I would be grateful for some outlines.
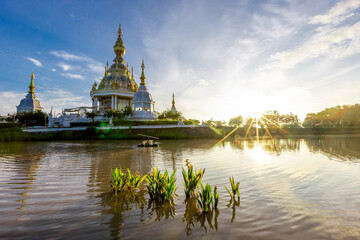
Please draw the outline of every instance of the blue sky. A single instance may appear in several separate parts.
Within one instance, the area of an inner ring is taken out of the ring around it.
[[[240,115],[257,115],[268,110],[278,110],[282,113],[292,112],[304,118],[307,113],[338,105],[360,103],[360,0],[326,1],[291,0],[275,1],[216,1],[210,0],[154,1],[38,1],[2,0],[0,6],[0,114],[15,112],[20,100],[27,93],[31,72],[34,71],[37,97],[47,112],[53,107],[58,113],[63,108],[91,105],[89,92],[93,83],[101,79],[106,61],[111,62],[115,56],[112,48],[117,37],[118,24],[122,23],[123,37],[127,51],[124,59],[134,68],[135,76],[139,83],[141,59],[145,58],[147,85],[155,101],[155,110],[160,111],[171,107],[171,94],[175,92],[177,108],[187,117],[205,120],[211,118],[221,120]]]

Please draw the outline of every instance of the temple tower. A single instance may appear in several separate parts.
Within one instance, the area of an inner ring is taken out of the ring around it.
[[[33,71],[29,79],[31,79],[29,87],[29,91],[25,98],[21,100],[19,105],[17,107],[17,113],[28,112],[44,111],[40,104],[39,100],[37,100],[35,93],[35,88],[34,81],[35,77]]]

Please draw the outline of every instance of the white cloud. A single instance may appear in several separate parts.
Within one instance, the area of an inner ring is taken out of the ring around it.
[[[311,17],[310,17],[308,22],[311,24],[337,24],[344,21],[349,18],[355,15],[353,11],[360,7],[360,0],[345,0],[339,2],[326,13],[322,15],[318,15]]]
[[[40,67],[44,66],[43,65],[40,61],[33,58],[27,57],[25,58],[32,62],[35,66]]]
[[[88,57],[84,56],[80,56],[75,54],[69,53],[65,51],[58,51],[54,50],[49,53],[57,57],[65,60],[74,61],[91,61],[92,59]]]
[[[360,22],[359,22],[352,25],[339,28],[332,31],[323,33],[323,32],[313,35],[312,38],[305,42],[304,44],[293,50],[279,52],[271,56],[271,62],[264,67],[264,69],[278,68],[283,69],[288,69],[292,68],[299,63],[322,56],[325,56],[329,58],[336,59],[347,57],[356,54],[360,53]]]
[[[75,68],[74,67],[74,66],[63,63],[59,63],[57,66],[61,67],[63,70],[63,71],[67,71]]]
[[[0,102],[3,103],[7,103],[5,104],[0,104],[0,114],[4,115],[5,114],[12,113],[16,113],[16,106],[19,105],[21,99],[25,97],[26,93],[25,90],[23,93],[19,93],[10,91],[6,91],[4,92],[0,92]]]
[[[61,73],[60,75],[64,77],[66,77],[72,79],[76,79],[83,80],[85,79],[82,75],[78,74],[66,73]]]
[[[50,70],[53,72],[55,72],[57,70],[54,68]]]
[[[103,74],[105,72],[104,65],[100,64],[102,63],[95,62],[93,63],[91,63],[87,64],[88,69],[93,72],[100,74]]]

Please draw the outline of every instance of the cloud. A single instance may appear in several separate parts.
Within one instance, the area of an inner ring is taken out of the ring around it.
[[[352,25],[343,27],[327,32],[322,32],[314,35],[301,46],[293,50],[279,52],[271,56],[270,61],[263,69],[277,68],[284,69],[288,69],[292,68],[299,63],[322,56],[325,56],[329,58],[336,59],[347,57],[356,54],[360,53],[360,22],[359,22]]]
[[[74,66],[63,63],[59,63],[57,66],[61,67],[63,70],[63,71],[67,71],[75,68],[74,67]]]
[[[308,23],[313,24],[337,24],[344,21],[349,18],[355,15],[352,11],[353,11],[360,7],[360,1],[358,0],[344,0],[346,1],[341,1],[339,2],[326,13],[322,15],[317,15],[309,18],[309,19]]]
[[[57,70],[54,68],[50,70],[53,72],[55,72]]]
[[[19,105],[21,99],[25,97],[26,93],[27,92],[19,93],[11,91],[3,91],[5,92],[0,92],[0,102],[3,103],[7,103],[5,104],[0,104],[0,114],[4,115],[10,113],[16,113],[16,106]]]
[[[95,62],[93,63],[91,63],[87,64],[88,69],[93,72],[95,73],[102,74],[104,73],[105,69],[104,70],[104,65],[100,64],[102,63]]]
[[[78,74],[66,73],[61,73],[60,75],[64,77],[66,77],[72,79],[76,79],[83,80],[85,79],[82,75]]]
[[[27,57],[25,58],[32,62],[35,66],[40,67],[44,66],[43,65],[41,62],[33,58]]]
[[[50,55],[51,54],[59,58],[70,61],[91,61],[92,59],[88,57],[84,56],[82,56],[66,52],[67,51],[60,51],[52,50],[54,51],[50,51]]]

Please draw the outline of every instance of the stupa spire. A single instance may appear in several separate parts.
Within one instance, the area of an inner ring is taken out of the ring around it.
[[[126,52],[126,51],[123,40],[122,39],[122,35],[123,35],[121,27],[121,24],[119,24],[118,35],[117,41],[116,41],[114,46],[113,48],[116,55],[122,58]]]
[[[140,79],[141,80],[141,84],[139,85],[145,86],[146,85],[145,82],[146,77],[145,76],[144,71],[145,67],[144,60],[142,60],[142,66],[141,64],[142,71]]]
[[[172,99],[172,107],[175,108],[175,102],[174,98],[174,94],[173,92]]]
[[[34,80],[35,79],[33,71],[30,77],[31,79],[31,81],[29,87],[29,92],[27,93],[34,94],[35,92],[34,91],[35,87],[33,79]]]

